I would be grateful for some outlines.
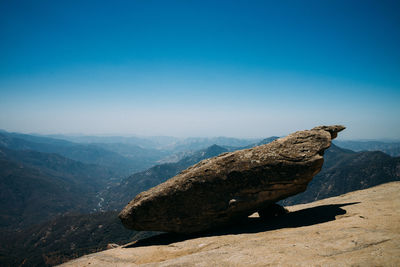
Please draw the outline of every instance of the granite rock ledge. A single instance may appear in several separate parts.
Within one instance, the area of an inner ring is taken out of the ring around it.
[[[308,184],[316,174],[320,171],[324,161],[323,156],[325,150],[331,146],[331,140],[346,127],[339,125],[316,127],[310,130],[298,131],[268,144],[229,153],[224,153],[216,157],[204,160],[190,167],[174,177],[159,185],[139,194],[120,212],[119,216],[123,224],[129,229],[183,233],[191,233],[200,232],[224,225],[248,216],[255,212],[265,210],[271,205],[278,201],[306,190]]]

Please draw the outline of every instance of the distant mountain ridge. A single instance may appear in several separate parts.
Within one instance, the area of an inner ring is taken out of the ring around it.
[[[394,181],[400,181],[400,157],[392,157],[380,151],[373,151],[355,152],[351,150],[341,148],[333,144],[325,153],[325,161],[321,171],[313,179],[308,186],[306,191],[302,193],[281,201],[285,205],[290,205],[302,203],[306,203],[343,194],[357,190],[369,188],[381,184]]]
[[[17,162],[31,168],[35,168],[40,169],[41,172],[45,172],[56,176],[61,174],[70,178],[70,180],[76,183],[81,183],[91,187],[95,190],[102,188],[107,182],[109,178],[116,175],[113,171],[101,166],[93,164],[86,164],[79,161],[69,159],[55,153],[46,153],[29,150],[23,150],[21,151],[8,149],[0,146],[0,159]]]
[[[145,232],[126,231],[119,223],[116,216],[121,208],[138,193],[164,181],[190,166],[206,158],[212,157],[236,149],[214,145],[209,148],[194,152],[175,163],[156,165],[144,171],[136,173],[122,180],[119,185],[111,186],[97,195],[88,195],[96,200],[91,204],[96,205],[99,198],[104,198],[103,204],[105,209],[113,209],[117,211],[107,212],[98,212],[90,214],[75,214],[57,216],[53,213],[54,219],[17,232],[9,231],[4,232],[2,239],[6,241],[0,248],[0,256],[10,261],[18,264],[24,260],[33,264],[41,264],[45,262],[49,265],[56,264],[68,259],[104,248],[107,243],[114,242],[120,242],[125,243],[153,233]],[[369,187],[375,184],[398,180],[398,158],[394,158],[379,152],[355,152],[332,145],[326,153],[326,159],[323,169],[310,184],[306,192],[300,195],[301,199],[287,199],[285,205],[292,203],[309,202],[315,199],[325,198],[329,195],[334,195]],[[85,203],[81,197],[85,195],[81,193],[71,201],[69,196],[64,196],[70,203]],[[267,143],[277,138],[273,137],[260,142]],[[32,151],[16,152],[19,153],[36,153]],[[61,239],[65,243],[53,243]],[[35,164],[29,160],[25,161],[30,164]],[[339,190],[344,184],[346,185],[343,190]],[[63,167],[54,167],[49,169],[58,169]],[[22,244],[18,243],[27,240]]]
[[[340,147],[349,149],[357,152],[362,151],[381,151],[389,155],[394,156],[400,156],[400,142],[393,142],[371,141],[366,141],[346,140],[348,141],[342,140],[335,140],[334,143]]]
[[[260,140],[258,139],[244,139],[225,137],[197,138],[197,137],[184,138],[168,137],[131,137],[109,136],[79,136],[57,135],[45,136],[15,133],[11,133],[4,131],[0,131],[0,146],[2,146],[17,150],[32,150],[49,153],[56,153],[68,158],[86,163],[101,165],[110,168],[119,173],[121,177],[144,170],[159,163],[166,162],[176,162],[198,150],[204,149],[214,144],[225,147],[236,149],[244,147],[251,147]]]
[[[161,159],[163,155],[154,158],[152,154],[150,160],[143,152],[143,148],[139,150],[143,153],[142,157],[138,157],[132,158],[104,148],[99,145],[89,144],[80,144],[58,139],[14,133],[6,133],[2,132],[0,135],[0,146],[16,150],[32,150],[47,153],[56,153],[65,157],[85,163],[90,164],[95,164],[104,166],[110,168],[120,176],[125,176],[137,171],[145,169],[155,164],[157,160]]]
[[[102,196],[106,201],[105,205],[110,209],[120,209],[125,205],[135,196],[139,193],[159,184],[176,175],[181,171],[202,160],[219,155],[220,154],[229,151],[225,148],[217,145],[213,145],[205,149],[198,151],[187,157],[186,157],[175,163],[168,163],[157,165],[145,171],[133,174],[123,180],[116,186],[110,188],[103,193]]]
[[[103,212],[98,212],[90,214],[83,214],[57,215],[44,209],[54,219],[36,225],[30,220],[32,226],[19,231],[7,230],[0,232],[0,237],[5,242],[0,247],[0,259],[2,255],[9,265],[19,265],[23,260],[28,264],[53,265],[78,256],[104,248],[108,243],[113,242],[123,243],[153,234],[149,232],[138,232],[127,230],[120,223],[117,216],[119,207],[124,206],[132,195],[166,179],[173,176],[178,172],[204,159],[218,155],[227,151],[224,147],[214,145],[208,148],[198,151],[176,163],[164,164],[153,167],[144,172],[137,173],[125,179],[121,186],[113,187],[115,193],[122,188],[127,195],[123,197],[120,193],[111,196],[117,199],[110,204],[118,207],[117,211]],[[94,195],[81,192],[75,199],[79,203],[85,203],[86,200],[78,197],[85,195],[95,199],[93,206],[99,198]],[[30,151],[11,151],[10,153],[24,154],[43,153]],[[60,194],[60,196],[74,204],[70,197]],[[74,213],[86,211],[75,207]],[[51,154],[46,154],[41,157],[51,157]],[[53,156],[63,158],[57,154]],[[61,186],[66,188],[66,184]],[[60,192],[55,190],[56,194]]]
[[[96,210],[98,207],[97,192],[106,186],[114,174],[109,170],[103,167],[95,165],[89,165],[63,157],[57,154],[51,154],[33,151],[17,151],[2,147],[0,147],[0,208],[2,211],[0,217],[0,227],[17,228],[21,228],[42,222],[61,214],[72,211],[77,212],[88,212]]]
[[[3,244],[0,248],[0,261],[14,257],[18,264],[25,260],[32,263],[47,262],[52,265],[84,253],[104,248],[105,244],[111,242],[127,242],[151,233],[128,232],[118,225],[118,219],[113,216],[137,194],[167,180],[188,167],[200,161],[223,153],[268,143],[279,137],[271,137],[243,147],[213,145],[197,151],[182,152],[178,162],[156,165],[120,180],[121,175],[110,183],[110,179],[115,175],[114,170],[119,168],[84,163],[50,152],[55,148],[75,151],[96,147],[99,159],[105,159],[101,151],[116,153],[120,157],[127,159],[143,156],[150,163],[157,158],[157,151],[121,143],[75,144],[71,142],[43,137],[14,135],[0,131],[0,145],[5,143],[8,147],[0,147],[0,196],[5,197],[0,200],[0,207],[4,212],[0,215],[1,227],[9,229],[10,225],[16,225],[21,229],[16,232],[11,230],[0,232]],[[376,184],[399,180],[399,158],[393,158],[381,152],[356,152],[333,145],[326,153],[326,159],[323,169],[311,182],[306,192],[284,202],[285,205],[307,202],[372,186]],[[33,151],[36,146],[46,149],[50,153]],[[109,212],[98,212],[87,214],[95,210],[117,210]],[[13,251],[28,251],[26,255]],[[21,241],[26,240],[24,244],[15,244]],[[66,243],[56,243],[59,239]]]
[[[234,147],[242,147],[257,143],[262,139],[258,138],[238,138],[219,136],[221,137],[192,137],[182,138],[167,136],[150,136],[146,137],[128,136],[130,137],[122,136],[100,136],[70,135],[49,135],[49,137],[85,144],[94,144],[98,143],[107,144],[118,144],[132,145],[147,149],[153,149],[167,151],[175,153],[185,151],[195,151],[206,148],[214,144],[225,147],[227,146]]]

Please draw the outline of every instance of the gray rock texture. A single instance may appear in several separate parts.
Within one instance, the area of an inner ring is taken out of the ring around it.
[[[311,180],[321,169],[323,162],[323,155],[325,150],[330,147],[331,140],[346,127],[338,125],[334,126],[320,126],[309,130],[299,131],[265,145],[258,146],[250,149],[241,150],[230,153],[224,153],[216,157],[204,160],[163,183],[137,195],[121,212],[119,216],[123,224],[128,228],[138,230],[146,230],[182,233],[191,233],[204,231],[216,227],[226,225],[233,221],[246,217],[259,210],[265,210],[269,206],[280,200],[304,191]]]
[[[137,241],[120,247],[84,256],[61,265],[65,267],[80,267],[85,266],[108,267],[112,266],[121,267],[141,266],[146,267],[174,267],[179,266],[192,267],[207,266],[230,267],[293,266],[360,266],[364,267],[387,266],[400,266],[400,182],[392,182],[368,189],[355,191],[347,194],[310,203],[286,207],[290,212],[286,215],[275,218],[272,222],[261,220],[256,213],[247,218],[244,223],[215,233],[190,235],[186,238],[176,237],[172,234],[160,235],[158,239]]]

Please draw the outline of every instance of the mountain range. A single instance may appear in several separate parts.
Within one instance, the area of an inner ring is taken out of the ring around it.
[[[166,136],[150,136],[146,137],[128,136],[96,136],[74,135],[51,135],[45,137],[48,137],[65,140],[76,143],[87,144],[94,144],[98,143],[105,144],[117,144],[132,145],[147,149],[164,150],[172,153],[186,151],[194,151],[206,148],[214,144],[222,146],[243,147],[259,142],[260,138],[246,138],[218,137],[195,137],[181,138]]]
[[[206,140],[189,144],[184,151],[172,150],[168,151],[121,142],[117,139],[106,142],[96,139],[96,143],[79,143],[47,137],[0,132],[0,207],[2,211],[0,218],[1,241],[0,250],[0,262],[10,266],[18,265],[23,262],[29,265],[52,265],[91,252],[103,249],[110,243],[124,243],[155,233],[129,231],[124,229],[117,219],[117,212],[137,194],[167,180],[188,167],[200,161],[223,153],[268,143],[278,138],[274,137],[259,140],[253,144],[246,144],[239,140],[230,143],[225,139],[220,139],[228,142],[226,146],[212,145],[193,152],[192,148],[210,142]],[[356,152],[333,145],[326,152],[323,169],[311,182],[306,192],[282,201],[284,205],[308,202],[392,181],[400,181],[400,158],[391,156],[379,151],[370,151]],[[156,164],[169,156],[176,162]],[[130,169],[139,169],[135,173],[128,175]],[[133,168],[128,162],[136,162]],[[240,144],[244,146],[234,146]]]
[[[306,191],[282,201],[282,205],[290,205],[310,202],[347,193],[352,191],[364,189],[388,182],[400,180],[400,157],[392,157],[380,151],[371,151],[355,152],[347,149],[343,149],[333,144],[325,153],[325,161],[323,166],[321,172],[317,174],[309,184]]]
[[[165,153],[161,152],[157,155],[155,150],[150,151],[134,146],[129,147],[131,153],[129,156],[112,150],[118,150],[118,144],[85,144],[75,143],[64,140],[38,136],[14,133],[10,133],[0,132],[0,146],[15,150],[31,150],[46,153],[55,153],[70,159],[83,162],[83,163],[100,165],[106,167],[111,170],[120,177],[123,177],[132,173],[148,168],[164,157]],[[140,156],[131,156],[134,155],[142,155]]]
[[[30,150],[18,151],[0,147],[0,208],[2,211],[0,217],[0,227],[23,228],[30,225],[40,223],[67,212],[91,212],[97,210],[97,192],[105,187],[108,181],[113,179],[113,172],[108,169],[98,165],[88,164],[66,158],[57,154],[44,153]]]
[[[159,184],[174,176],[190,166],[195,164],[204,159],[216,156],[229,150],[225,148],[217,145],[213,145],[205,149],[200,150],[182,159],[175,163],[168,163],[157,165],[145,171],[134,174],[122,180],[121,182],[101,193],[102,198],[106,199],[105,206],[109,208],[107,209],[118,210],[122,208],[134,197],[139,193]]]
[[[334,140],[333,142],[340,147],[349,149],[357,152],[364,151],[380,151],[392,156],[400,156],[400,142],[395,142],[385,141],[387,142],[379,141],[367,141],[349,140],[343,141],[345,140]]]

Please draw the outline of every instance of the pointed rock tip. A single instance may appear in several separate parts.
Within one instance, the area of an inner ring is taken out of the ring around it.
[[[337,133],[345,129],[346,127],[342,125],[333,125],[329,126],[318,126],[313,128],[312,130],[323,130],[329,132],[331,135],[331,139],[333,139],[337,137]]]

